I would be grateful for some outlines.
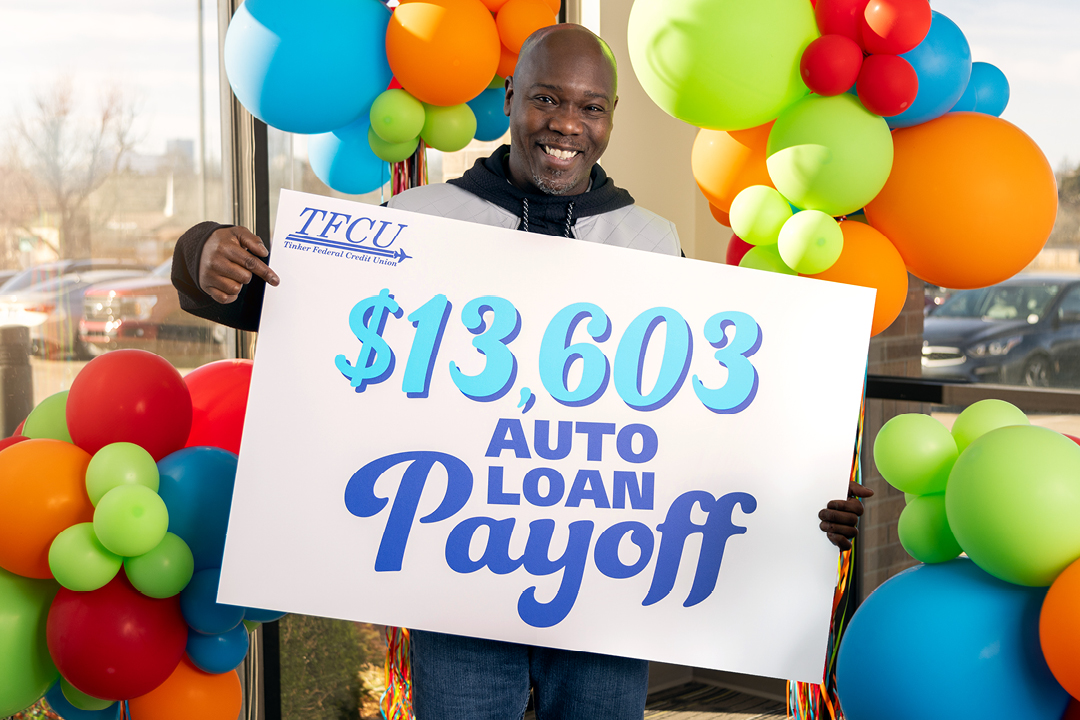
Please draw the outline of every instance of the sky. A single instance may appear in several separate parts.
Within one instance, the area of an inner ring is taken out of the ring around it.
[[[86,109],[91,109],[103,87],[117,85],[139,101],[140,153],[160,154],[170,138],[198,139],[197,0],[0,0],[0,132],[7,128],[14,112],[28,113],[34,97],[64,75],[71,78]],[[974,60],[993,63],[1003,70],[1011,85],[1011,100],[1003,116],[1026,132],[1040,145],[1054,169],[1066,162],[1080,163],[1080,0],[930,0],[933,8],[951,18],[967,36]],[[217,118],[216,2],[204,0],[208,118]],[[207,147],[218,156],[217,122],[209,122]]]

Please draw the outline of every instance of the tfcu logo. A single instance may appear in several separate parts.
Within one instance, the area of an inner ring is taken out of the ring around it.
[[[400,247],[393,247],[408,225],[388,221],[307,207],[300,213],[301,229],[286,236],[284,244],[286,248],[371,263],[396,266],[402,261],[411,257]]]

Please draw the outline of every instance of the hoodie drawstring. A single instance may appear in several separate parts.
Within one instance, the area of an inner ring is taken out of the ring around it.
[[[574,201],[568,202],[564,231],[564,237],[571,238],[571,228],[573,220],[572,212],[574,207]],[[522,216],[523,223],[522,228],[525,232],[529,232],[529,205],[528,198],[523,198],[523,218]]]

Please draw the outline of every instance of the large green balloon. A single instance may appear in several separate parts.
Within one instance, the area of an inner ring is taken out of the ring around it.
[[[168,598],[180,593],[190,581],[194,572],[194,561],[192,552],[184,540],[173,533],[166,533],[165,537],[154,549],[143,555],[125,559],[124,565],[127,576],[134,587],[145,595],[155,598]]]
[[[387,89],[375,99],[370,110],[370,128],[380,139],[389,144],[401,144],[419,136],[425,120],[425,111],[423,103],[403,89]]]
[[[899,415],[886,422],[879,432],[874,443],[873,452],[874,461],[883,478],[892,486],[906,493],[921,495],[943,492],[949,479],[949,474],[958,456],[956,444],[947,428],[935,419],[927,415],[912,413]]]
[[[993,430],[978,438],[960,455],[949,477],[946,499],[948,521],[957,540],[969,557],[985,571],[1005,581],[1032,587],[1049,586],[1061,571],[1080,556],[1080,446],[1058,432],[1035,426],[1016,425]]]
[[[94,507],[107,492],[120,485],[135,484],[144,486],[155,492],[159,489],[160,476],[157,466],[151,454],[138,445],[126,442],[118,442],[107,445],[94,454],[86,469],[86,488],[90,500]]]
[[[93,524],[94,531],[103,546],[115,554],[125,557],[135,557],[151,551],[164,539],[168,526],[168,511],[164,502],[157,493],[141,485],[123,485],[110,490],[99,502],[94,513]]]
[[[49,654],[46,641],[46,618],[52,601],[60,586],[52,580],[38,580],[21,577],[0,568],[0,717],[7,717],[23,710],[41,698],[57,679],[59,674]]]
[[[66,422],[66,402],[69,391],[62,391],[47,397],[38,404],[26,419],[21,433],[26,437],[34,439],[53,439],[71,443],[72,441]]]
[[[91,522],[77,523],[58,534],[50,546],[48,557],[50,569],[55,579],[64,587],[70,590],[83,592],[96,590],[106,585],[115,577],[121,566],[122,558],[104,547],[96,536]]]
[[[799,72],[802,52],[818,35],[813,6],[803,0],[636,0],[631,10],[628,28],[629,53],[634,70],[645,91],[662,110],[697,127],[725,130],[745,129],[766,123],[808,92]]]
[[[952,433],[959,451],[963,452],[974,440],[986,433],[1002,427],[1018,425],[1030,425],[1030,421],[1020,409],[1008,402],[996,399],[986,399],[972,404],[959,414],[953,424]]]
[[[455,152],[464,148],[472,139],[476,132],[477,122],[473,110],[466,104],[445,107],[424,104],[426,117],[420,136],[429,147],[445,152]]]
[[[893,141],[885,119],[867,111],[853,94],[844,93],[833,97],[808,96],[783,111],[772,128],[767,143],[767,169],[776,189],[797,207],[822,211],[832,216],[845,215],[861,208],[881,191],[890,175],[893,159]]]
[[[739,192],[732,201],[729,214],[731,230],[740,238],[751,245],[776,245],[782,227],[792,216],[791,206],[783,196],[773,188],[763,185],[752,185]]]
[[[947,561],[958,556],[962,551],[949,526],[947,518],[944,493],[914,497],[903,510],[899,519],[897,530],[900,541],[905,550],[915,559],[925,563],[935,563]]]
[[[383,139],[369,127],[368,141],[374,154],[383,161],[391,163],[401,162],[414,154],[419,144],[420,139],[418,135],[401,143],[390,143]]]

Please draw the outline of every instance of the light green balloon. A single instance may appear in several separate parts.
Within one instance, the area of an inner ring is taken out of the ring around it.
[[[1080,446],[1061,434],[1045,428],[1027,425],[1015,425],[993,430],[974,440],[960,456],[950,476],[946,493],[946,506],[949,524],[961,547],[976,564],[988,573],[1008,582],[1033,587],[1049,586],[1062,571],[1080,556]]]
[[[22,435],[34,439],[53,439],[71,443],[72,441],[66,422],[66,402],[69,391],[62,391],[47,397],[38,404],[26,419],[23,426]]]
[[[161,542],[153,549],[146,554],[125,559],[124,564],[127,577],[135,588],[145,595],[155,598],[166,598],[174,596],[183,590],[191,580],[194,572],[194,561],[192,552],[186,542],[176,534],[167,533]]]
[[[789,275],[796,275],[796,272],[783,262],[776,245],[764,245],[752,247],[740,261],[739,266],[754,269]]]
[[[158,468],[152,456],[140,446],[132,443],[120,442],[107,445],[99,450],[91,459],[86,471],[86,486],[90,501],[95,506],[105,494],[114,488],[123,485],[142,485],[157,493],[160,479]]]
[[[944,562],[958,556],[962,551],[949,526],[947,518],[944,492],[930,495],[918,496],[909,502],[902,512],[898,523],[897,532],[902,545],[909,555],[921,562],[928,563]]]
[[[373,128],[369,128],[368,141],[374,154],[383,161],[393,163],[405,160],[415,152],[421,138],[415,136],[410,140],[399,143],[390,143],[384,140],[376,134]]]
[[[949,474],[958,456],[956,444],[947,428],[935,419],[927,415],[912,413],[899,415],[889,420],[879,431],[874,443],[873,456],[879,472],[888,483],[902,492],[920,495],[944,492],[949,478]]]
[[[964,451],[974,440],[986,433],[1002,427],[1018,425],[1030,425],[1030,421],[1020,409],[1010,403],[996,399],[986,399],[973,404],[960,413],[953,424],[952,433],[960,452]]]
[[[404,90],[395,88],[384,91],[374,101],[370,110],[370,127],[379,138],[390,144],[401,144],[419,136],[425,121],[425,109],[423,103]]]
[[[262,623],[253,621],[245,620],[242,621],[249,633],[255,632],[259,628]]]
[[[477,125],[474,111],[466,104],[442,107],[424,104],[426,118],[420,136],[429,147],[445,152],[455,152],[464,148],[474,137]]]
[[[804,0],[635,0],[628,22],[629,52],[634,71],[646,92],[663,111],[697,127],[725,130],[745,129],[766,123],[808,92],[799,72],[802,52],[818,35],[813,6]]]
[[[843,233],[839,225],[831,215],[815,210],[803,210],[793,215],[783,226],[779,234],[778,247],[780,255],[786,264],[797,272],[808,275],[818,274],[830,268],[839,258],[843,248]]]
[[[148,553],[158,545],[165,536],[168,526],[168,512],[164,502],[157,493],[141,485],[122,485],[111,490],[102,497],[95,510],[93,521],[94,530],[102,545],[113,553],[125,557],[134,557]]]
[[[41,698],[60,675],[49,655],[46,639],[46,622],[49,608],[60,586],[52,580],[38,580],[21,577],[0,568],[0,717],[6,717],[22,711]]]
[[[505,78],[501,77],[497,73],[489,84],[486,89],[501,89],[505,87]]]
[[[115,577],[121,566],[122,558],[104,547],[97,537],[91,522],[76,524],[59,533],[50,546],[48,557],[50,570],[57,581],[65,588],[76,591],[93,591],[105,586]]]
[[[65,699],[74,707],[80,710],[89,711],[96,711],[103,710],[113,705],[115,701],[96,698],[89,695],[76,688],[68,682],[65,678],[61,677],[60,681],[61,691]]]
[[[867,111],[853,95],[844,93],[830,97],[810,95],[784,110],[777,119],[768,137],[766,163],[769,175],[778,191],[799,208],[819,210],[831,216],[845,215],[861,208],[880,192],[889,176],[893,160],[893,141],[885,119]]]
[[[736,236],[753,245],[776,245],[782,226],[793,216],[791,206],[783,196],[773,188],[763,185],[752,185],[739,192],[732,201],[729,214],[732,230]]]

